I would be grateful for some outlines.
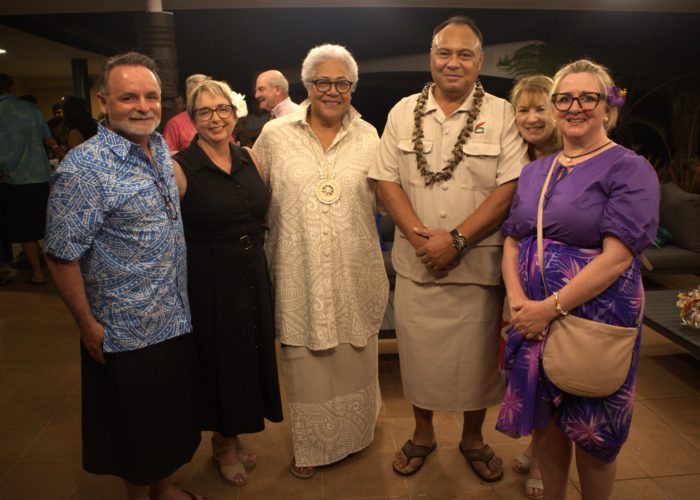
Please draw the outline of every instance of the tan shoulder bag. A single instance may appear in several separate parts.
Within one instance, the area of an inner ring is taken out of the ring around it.
[[[546,375],[556,386],[567,393],[587,397],[603,397],[611,395],[619,389],[625,381],[629,372],[632,360],[633,349],[638,329],[637,327],[618,327],[571,315],[557,317],[552,321],[546,338],[543,356],[543,367]],[[545,194],[557,161],[555,156],[545,181],[539,201],[537,217],[537,248],[539,265],[546,296],[549,296],[544,275],[543,238],[543,207]],[[641,321],[644,305],[643,303],[637,323]]]

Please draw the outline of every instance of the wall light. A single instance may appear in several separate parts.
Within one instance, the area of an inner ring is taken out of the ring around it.
[[[6,54],[7,51],[5,49],[1,49],[0,47],[0,54]]]

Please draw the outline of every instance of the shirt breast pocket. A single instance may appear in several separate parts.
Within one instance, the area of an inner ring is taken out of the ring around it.
[[[496,188],[498,161],[501,153],[501,148],[500,144],[494,143],[475,143],[468,141],[462,148],[464,155],[465,173],[464,171],[461,184],[464,189],[485,189],[492,190]],[[463,167],[458,166],[457,170]]]
[[[424,186],[425,182],[418,168],[416,156],[412,139],[400,139],[398,142],[398,148],[400,152],[400,158],[401,166],[400,171],[408,173],[409,183]],[[422,143],[424,156],[427,162],[428,171],[432,171],[433,157],[433,141],[423,139]],[[438,165],[438,170],[442,169],[442,165]]]
[[[111,221],[115,226],[123,228],[128,231],[137,231],[143,235],[147,234],[151,230],[167,221],[164,198],[160,193],[153,179],[146,179],[132,180],[118,196],[110,214]]]

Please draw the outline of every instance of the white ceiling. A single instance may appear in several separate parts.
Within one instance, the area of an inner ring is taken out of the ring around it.
[[[545,9],[572,10],[608,10],[631,11],[686,12],[700,12],[700,1],[696,0],[162,0],[164,10],[254,8],[367,7],[402,7],[463,8]],[[138,11],[145,10],[147,0],[1,0],[0,5],[0,15],[94,12]]]

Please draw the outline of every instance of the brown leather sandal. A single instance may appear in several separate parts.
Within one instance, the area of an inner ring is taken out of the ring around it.
[[[479,469],[475,467],[474,462],[483,462],[487,468],[489,463],[495,456],[495,454],[491,448],[487,445],[480,449],[472,449],[464,450],[459,442],[458,448],[473,471],[480,479],[486,482],[495,482],[500,480],[503,476],[503,470],[502,466],[498,471],[492,471],[490,475],[486,475]]]
[[[418,458],[422,459],[419,465],[413,470],[407,472],[397,468],[397,464],[392,464],[394,472],[401,476],[405,477],[412,476],[420,470],[424,464],[428,456],[436,449],[437,443],[434,443],[430,446],[415,445],[411,440],[407,440],[402,447],[401,450],[408,459],[409,463],[412,458]]]

